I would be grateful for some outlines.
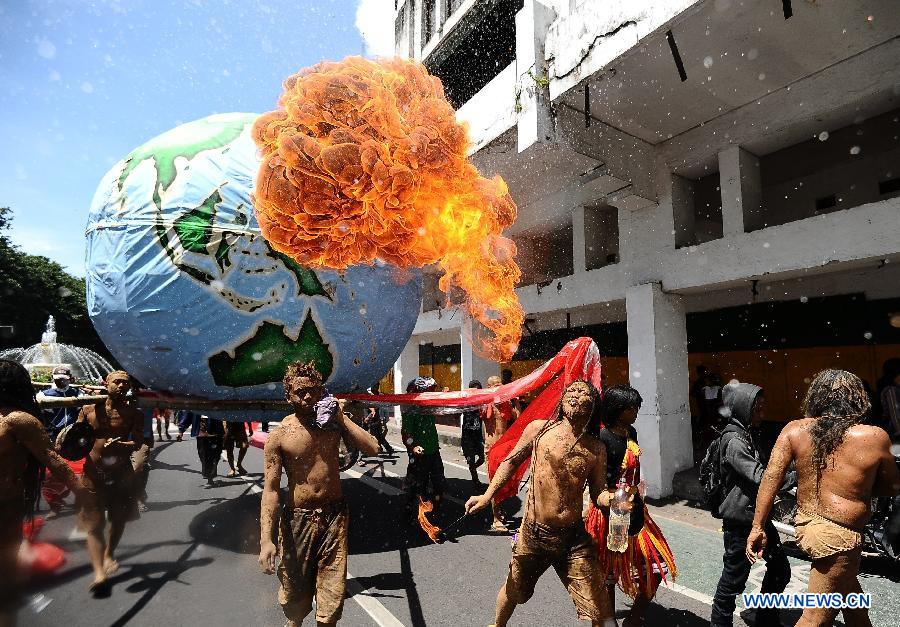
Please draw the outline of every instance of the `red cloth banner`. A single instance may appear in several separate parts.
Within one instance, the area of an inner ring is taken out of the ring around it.
[[[364,402],[368,405],[410,405],[424,407],[464,408],[508,401],[545,387],[491,449],[488,460],[488,470],[492,474],[513,449],[527,425],[535,420],[552,418],[566,386],[577,379],[586,380],[601,390],[601,370],[599,350],[591,338],[581,337],[567,343],[559,353],[529,375],[505,385],[481,390],[477,389],[454,392],[433,392],[413,394],[378,395],[358,394],[336,395],[342,398]],[[519,482],[527,471],[530,460],[526,460],[517,470],[512,479],[496,493],[494,500],[499,502],[517,494]]]

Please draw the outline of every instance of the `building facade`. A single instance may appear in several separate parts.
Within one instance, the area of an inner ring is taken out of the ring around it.
[[[892,0],[817,3],[811,0],[632,0],[396,0],[395,17],[396,54],[420,59],[442,82],[460,120],[469,124],[473,159],[483,174],[504,176],[520,214],[508,234],[516,243],[524,277],[518,295],[528,316],[522,342],[511,368],[518,376],[556,351],[571,337],[590,334],[599,344],[608,383],[630,382],[646,399],[638,420],[649,496],[670,495],[674,474],[693,465],[700,438],[691,424],[691,391],[697,366],[764,386],[770,420],[794,419],[811,374],[825,366],[849,368],[874,384],[883,360],[900,355],[900,16]],[[447,309],[432,277],[414,335],[393,369],[396,390],[421,371],[435,373],[453,388],[500,371],[501,365],[484,361],[472,351],[461,315]]]

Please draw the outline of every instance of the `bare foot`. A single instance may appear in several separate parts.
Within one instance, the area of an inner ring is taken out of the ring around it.
[[[509,529],[500,521],[496,521],[490,526],[490,531],[494,533],[500,533],[505,534],[509,533]]]
[[[235,477],[237,474],[235,470],[233,469],[231,469],[226,475],[226,477],[231,478]]]
[[[118,571],[120,566],[118,562],[114,559],[108,556],[104,558],[104,569],[107,576],[113,574]]]
[[[108,586],[108,581],[105,575],[95,575],[95,578],[89,586],[89,592],[96,596],[100,596],[107,590]]]

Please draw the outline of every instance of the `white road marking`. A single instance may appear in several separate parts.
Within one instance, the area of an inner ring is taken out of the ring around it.
[[[381,492],[390,496],[398,496],[403,494],[403,491],[373,478],[369,475],[361,473],[353,469],[349,469],[343,472],[351,477],[357,478],[357,479]]]
[[[86,532],[78,528],[76,523],[68,537],[68,541],[75,541],[86,540],[87,536]]]
[[[346,586],[349,597],[359,605],[374,621],[379,627],[404,627],[403,623],[392,614],[376,599],[366,594],[367,590],[348,571]]]
[[[667,589],[692,599],[711,606],[713,603],[713,597],[707,594],[694,590],[673,582],[661,584],[667,588]]]
[[[447,461],[442,459],[444,464],[468,471],[469,467],[466,465],[459,464],[454,462]],[[388,442],[398,450],[403,450],[406,446],[390,441]],[[487,477],[487,472],[478,469],[477,473],[482,476]]]
[[[403,491],[393,487],[383,482],[379,481],[367,473],[360,473],[354,470],[347,470],[346,473],[350,475],[361,479],[366,483],[379,490],[393,496],[403,494]],[[449,495],[445,495],[444,498],[461,506],[465,506],[465,501],[456,497]],[[403,478],[399,475],[382,467],[381,471],[387,476],[394,478]]]

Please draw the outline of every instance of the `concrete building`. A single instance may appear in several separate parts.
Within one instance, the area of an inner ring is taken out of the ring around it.
[[[690,393],[693,367],[702,363],[766,387],[771,418],[793,419],[811,372],[831,364],[859,372],[872,382],[883,359],[900,355],[900,15],[893,0],[818,2],[811,0],[632,0],[395,0],[396,53],[418,59],[442,79],[460,120],[469,123],[475,162],[483,173],[503,175],[519,208],[519,219],[508,234],[516,241],[525,278],[517,293],[529,317],[514,370],[543,360],[568,338],[588,333],[598,340],[609,382],[630,382],[646,399],[637,424],[645,454],[643,466],[650,497],[670,495],[674,473],[693,465]],[[459,315],[442,307],[434,280],[412,338],[394,369],[397,390],[422,369],[429,350],[459,384],[498,372],[501,366],[481,360],[470,348]]]

